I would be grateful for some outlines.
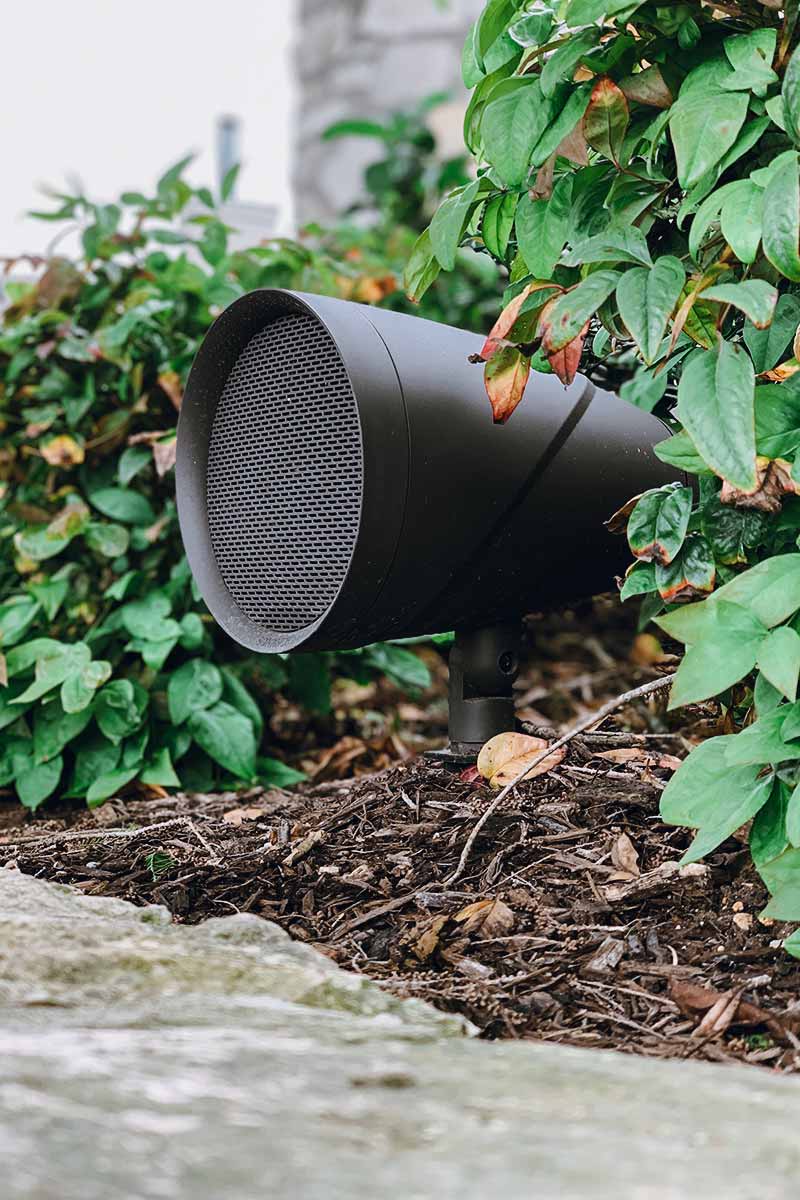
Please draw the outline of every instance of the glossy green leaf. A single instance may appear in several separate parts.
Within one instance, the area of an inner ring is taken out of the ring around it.
[[[747,767],[732,771],[727,761],[727,751],[734,736],[712,738],[696,747],[673,776],[662,795],[660,809],[662,819],[668,824],[697,828],[700,832],[682,860],[683,864],[693,862],[710,853],[757,813],[768,800],[772,786],[772,777],[759,778],[760,768]]]
[[[704,536],[692,532],[686,539],[677,555],[667,565],[656,561],[655,580],[659,593],[664,601],[670,603],[676,600],[712,592],[716,577],[716,567],[713,553],[709,544]]]
[[[654,446],[654,452],[660,460],[679,469],[696,474],[710,474],[710,469],[698,453],[697,449],[687,431],[681,431]]]
[[[37,700],[63,683],[72,673],[81,671],[91,661],[91,651],[88,645],[78,642],[67,646],[59,647],[58,651],[39,658],[36,663],[34,681],[17,698],[15,702],[21,704]]]
[[[79,713],[86,709],[94,698],[96,690],[110,678],[112,670],[111,663],[105,660],[94,660],[81,669],[70,674],[61,685],[60,694],[61,705],[66,713]]]
[[[746,322],[744,330],[744,339],[753,361],[756,373],[760,374],[775,367],[785,355],[800,323],[800,298],[790,293],[784,293],[779,296],[771,324],[765,329],[758,329],[750,322]]]
[[[793,790],[789,798],[786,814],[786,834],[789,841],[794,848],[800,847],[800,783],[798,783]]]
[[[170,719],[174,725],[182,725],[192,713],[208,708],[222,698],[223,681],[219,670],[214,664],[201,659],[195,658],[185,663],[170,676],[167,692]]]
[[[748,96],[742,93],[727,94],[700,91],[684,98],[683,90],[672,110],[669,125],[676,156],[680,185],[688,189],[698,183],[723,157],[734,144],[744,123],[748,106]]]
[[[571,91],[564,105],[552,118],[534,146],[531,157],[531,163],[534,168],[542,166],[559,148],[564,139],[571,134],[584,115],[589,101],[591,84],[580,84]]]
[[[553,102],[544,98],[537,81],[531,81],[489,102],[484,110],[481,122],[481,133],[485,155],[507,187],[515,187],[525,182],[530,169],[533,150],[557,110]],[[439,261],[446,265],[436,251]]]
[[[567,239],[574,178],[568,175],[558,180],[549,199],[533,200],[527,192],[521,197],[516,213],[515,223],[518,246],[530,273],[540,280],[550,278],[564,248]]]
[[[481,232],[487,251],[499,260],[504,262],[511,232],[514,226],[514,220],[519,197],[516,193],[504,193],[494,197],[485,205],[481,226]]]
[[[89,807],[96,807],[105,802],[105,800],[117,794],[129,783],[136,778],[138,767],[116,769],[98,777],[90,785],[86,793],[86,800]]]
[[[480,181],[477,180],[452,194],[442,202],[433,218],[429,231],[431,247],[441,267],[451,271],[455,265],[457,251],[464,233],[472,207],[479,195]]]
[[[600,29],[591,28],[574,35],[565,41],[548,56],[542,69],[540,80],[543,95],[549,97],[553,95],[558,85],[565,82],[570,82],[580,61],[600,40]]]
[[[61,754],[42,763],[32,763],[16,775],[14,782],[21,805],[34,811],[48,798],[54,793],[59,783],[63,768],[63,759]]]
[[[615,289],[621,277],[619,272],[611,270],[599,270],[589,276],[570,291],[566,292],[555,301],[546,321],[542,322],[549,347],[553,350],[561,349],[579,335],[585,324]]]
[[[115,521],[133,525],[149,525],[155,522],[155,513],[149,500],[141,493],[128,488],[118,487],[105,487],[89,493],[89,499],[93,506],[104,515]]]
[[[365,658],[369,665],[388,676],[392,681],[402,688],[409,688],[423,690],[431,686],[432,681],[429,669],[422,659],[413,651],[386,642],[368,647],[365,653]]]
[[[645,561],[671,562],[679,551],[685,539],[693,503],[692,491],[688,487],[670,486],[644,493],[632,511],[628,521],[627,534],[629,545],[634,556]]]
[[[792,282],[800,282],[800,177],[796,154],[773,173],[765,189],[763,208],[763,245],[766,256],[776,269]]]
[[[84,534],[86,545],[92,550],[107,558],[113,559],[125,554],[129,548],[130,540],[129,531],[122,525],[112,522],[90,521],[87,526]]]
[[[640,348],[646,362],[652,364],[658,358],[669,320],[679,300],[686,279],[685,270],[679,260],[672,256],[662,256],[651,269],[638,268],[625,272],[618,284],[616,292],[620,315]]]
[[[681,608],[657,619],[657,624],[676,640],[691,644],[712,631],[717,621],[716,607],[722,600],[746,607],[768,628],[781,624],[800,609],[800,554],[793,553],[774,556],[759,563],[738,575],[720,588],[707,600]]]
[[[796,699],[798,679],[800,675],[800,635],[789,626],[782,626],[772,630],[764,640],[759,649],[757,662],[760,669],[770,683],[792,702]]]
[[[790,458],[800,447],[800,381],[794,382],[798,378],[795,376],[781,384],[764,385],[756,388],[755,398],[756,441],[758,453],[769,458]]]
[[[763,233],[763,214],[764,192],[750,181],[745,181],[746,186],[725,200],[721,212],[721,232],[739,260],[747,264],[755,263]]]
[[[604,17],[612,18],[622,14],[628,15],[641,6],[642,0],[637,3],[636,0],[570,0],[566,13],[566,22],[573,27],[594,23]]]
[[[180,787],[180,781],[174,769],[168,748],[162,747],[139,771],[139,779],[145,784],[163,787]]]
[[[782,112],[785,128],[796,145],[800,145],[800,47],[796,47],[785,70],[782,88]]]
[[[256,774],[256,739],[251,721],[234,707],[224,701],[220,701],[209,708],[193,712],[188,721],[188,729],[196,743],[213,759],[238,779],[253,781]]]
[[[112,742],[118,742],[141,726],[148,703],[147,693],[139,685],[128,679],[111,680],[99,690],[95,704],[95,718],[102,733]]]
[[[732,305],[742,311],[756,328],[766,328],[772,321],[778,297],[778,291],[765,280],[754,279],[736,283],[719,284],[703,291],[704,299]]]
[[[404,280],[404,288],[410,299],[415,303],[419,302],[441,272],[441,266],[434,253],[431,238],[430,229],[426,229],[418,238],[413,248],[405,269]]]
[[[629,262],[651,268],[652,261],[646,239],[642,231],[636,226],[611,226],[603,233],[590,238],[577,241],[563,258],[564,265],[571,267],[581,265],[607,262],[616,264]],[[681,269],[682,280],[686,276]]]
[[[654,592],[658,589],[655,580],[655,567],[653,563],[638,561],[628,573],[620,590],[620,600],[623,602],[633,597]]]
[[[702,457],[721,477],[742,490],[755,490],[756,484],[754,400],[755,380],[752,362],[745,352],[730,342],[722,341],[716,351],[697,352],[686,361],[679,387],[677,413],[682,424],[689,433]]]
[[[759,872],[772,895],[771,900],[761,916],[781,921],[793,921],[800,920],[800,851],[794,848],[786,850],[780,857],[765,864],[759,864]]]

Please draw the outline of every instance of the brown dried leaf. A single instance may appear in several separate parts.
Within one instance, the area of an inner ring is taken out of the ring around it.
[[[579,166],[586,166],[589,160],[588,155],[588,146],[583,131],[582,120],[577,122],[574,128],[559,144],[555,152],[555,157],[562,156]]]
[[[163,442],[158,441],[152,444],[152,451],[157,475],[160,479],[175,465],[176,459],[177,439],[174,435],[170,440]]]
[[[167,371],[158,376],[157,382],[172,403],[174,408],[179,412],[182,404],[183,392],[180,377],[176,371]]]
[[[234,826],[240,826],[246,821],[255,820],[264,816],[264,809],[252,806],[236,808],[226,811],[223,815],[223,821]]]
[[[73,438],[67,435],[60,435],[51,439],[40,448],[40,453],[47,463],[55,467],[68,467],[82,463],[85,457],[84,450]]]
[[[620,508],[604,523],[609,532],[616,534],[621,534],[626,532],[628,519],[636,506],[642,498],[642,494],[640,493],[630,499]]]
[[[640,877],[639,855],[628,834],[622,833],[617,839],[612,847],[611,854],[611,860],[615,867],[624,872],[632,878]]]
[[[723,480],[720,496],[721,503],[773,513],[780,511],[784,495],[800,495],[800,486],[791,478],[791,463],[782,459],[771,460],[760,455],[756,460],[757,482],[756,491],[746,493]]]
[[[441,930],[449,918],[446,914],[438,916],[426,927],[413,945],[413,953],[422,962],[426,962],[434,953],[439,945]]]
[[[0,686],[7,687],[8,681],[7,661],[4,654],[0,653]]]
[[[646,760],[648,756],[645,751],[640,748],[630,747],[619,748],[596,752],[593,757],[619,764],[624,764],[633,761],[639,761]]]
[[[482,938],[489,939],[506,935],[514,929],[515,918],[511,909],[502,901],[496,898],[477,901],[460,910],[453,919],[463,927],[463,931],[470,935],[478,935]]]
[[[550,324],[545,322],[545,309],[542,314],[541,327],[544,331],[542,342],[542,347],[555,374],[564,385],[568,386],[574,381],[580,363],[584,342],[589,329],[588,321],[578,335],[563,347],[555,351],[549,348]]]
[[[740,991],[736,993],[728,992],[723,993],[709,986],[676,977],[670,980],[669,991],[670,996],[685,1016],[692,1017],[714,1013],[713,1024],[725,1019],[727,1028],[730,1024],[752,1026],[763,1024],[778,1032],[782,1032],[782,1024],[778,1018],[759,1006],[742,999]],[[732,998],[737,1000],[728,1018],[726,1009]],[[700,1034],[700,1026],[696,1032]]]
[[[515,778],[548,747],[549,742],[541,738],[511,732],[497,735],[484,745],[477,760],[478,771],[495,788],[500,788]],[[562,746],[549,755],[533,768],[528,778],[532,779],[551,770],[562,761],[566,753],[566,747]]]

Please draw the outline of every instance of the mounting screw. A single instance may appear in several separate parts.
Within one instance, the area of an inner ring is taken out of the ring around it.
[[[512,652],[508,651],[500,655],[498,659],[498,667],[501,673],[507,675],[513,674],[516,671],[517,665],[515,656]]]

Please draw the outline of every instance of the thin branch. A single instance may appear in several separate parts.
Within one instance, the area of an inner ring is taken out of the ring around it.
[[[460,878],[465,868],[476,840],[483,827],[500,805],[531,772],[536,767],[556,750],[572,741],[575,737],[601,722],[620,707],[637,699],[669,687],[675,679],[675,673],[648,682],[620,695],[604,704],[601,708],[583,718],[559,739],[549,745],[538,755],[513,779],[501,790],[473,827],[463,849],[456,869],[444,882],[443,886],[449,886]]]

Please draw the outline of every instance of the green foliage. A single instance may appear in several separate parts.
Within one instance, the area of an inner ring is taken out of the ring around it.
[[[630,506],[628,537],[635,561],[622,587],[622,597],[643,596],[664,630],[687,644],[672,695],[672,706],[718,697],[741,732],[707,742],[692,753],[664,793],[664,819],[699,829],[690,858],[709,853],[737,828],[752,820],[751,848],[756,866],[773,894],[770,915],[800,922],[800,706],[797,699],[800,652],[800,259],[800,32],[798,5],[739,0],[716,6],[698,1],[665,6],[653,0],[488,0],[464,48],[464,82],[472,91],[464,137],[478,168],[472,186],[445,200],[430,229],[447,228],[447,236],[421,241],[413,272],[417,296],[432,273],[452,268],[459,241],[482,247],[508,281],[504,309],[484,349],[487,390],[496,419],[507,419],[521,399],[531,357],[569,383],[589,342],[593,354],[620,366],[622,395],[641,408],[671,418],[675,435],[656,449],[660,458],[699,478],[696,493],[682,487],[655,489]],[[786,943],[800,957],[800,934]]]
[[[34,810],[57,791],[97,805],[134,780],[156,787],[213,787],[255,782],[289,785],[303,776],[270,755],[262,710],[279,690],[314,712],[329,712],[331,680],[345,674],[363,681],[383,672],[405,688],[422,689],[430,681],[422,659],[399,646],[377,646],[344,655],[244,656],[214,625],[193,587],[177,528],[173,475],[176,418],[184,381],[198,343],[220,309],[250,288],[278,285],[345,295],[364,278],[364,263],[353,260],[349,240],[273,241],[246,251],[234,250],[210,192],[187,185],[182,162],[163,174],[154,196],[126,193],[116,205],[98,205],[81,195],[58,195],[56,210],[41,217],[78,225],[81,256],[51,258],[34,283],[9,285],[10,304],[0,316],[0,731],[0,786],[13,786],[23,804]]]

